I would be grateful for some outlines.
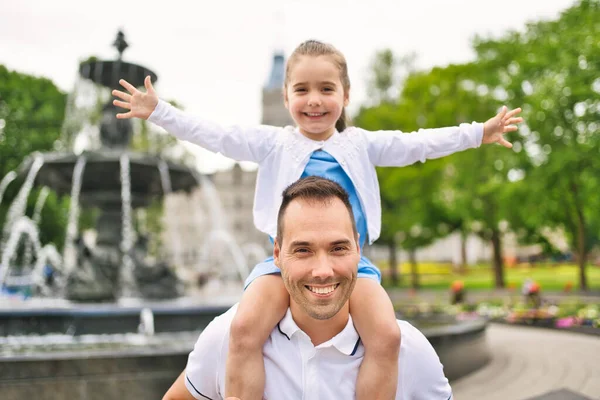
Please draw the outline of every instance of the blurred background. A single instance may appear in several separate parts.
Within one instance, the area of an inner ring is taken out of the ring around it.
[[[349,110],[354,124],[365,129],[414,131],[489,119],[504,105],[523,108],[524,124],[507,138],[515,147],[487,146],[404,168],[379,168],[383,221],[381,238],[365,251],[383,270],[383,283],[401,315],[429,327],[432,321],[481,321],[470,348],[436,346],[446,368],[475,349],[486,356],[472,362],[469,371],[456,372],[455,398],[600,398],[597,358],[600,354],[600,52],[600,1],[592,0],[506,1],[502,2],[425,0],[417,2],[371,1],[221,1],[208,4],[173,1],[161,5],[138,1],[90,3],[71,1],[48,2],[27,0],[4,5],[0,18],[0,204],[1,245],[0,284],[2,291],[0,346],[5,357],[21,357],[23,371],[31,371],[50,339],[47,335],[59,332],[67,350],[86,355],[86,349],[70,347],[79,335],[124,333],[118,330],[92,329],[93,321],[81,322],[81,315],[100,310],[134,315],[134,332],[163,310],[187,309],[191,315],[204,305],[229,305],[241,294],[241,283],[253,265],[272,251],[268,238],[253,227],[252,208],[257,165],[237,162],[177,140],[161,129],[139,120],[126,127],[111,125],[110,92],[118,77],[128,74],[133,80],[151,73],[160,97],[191,113],[225,125],[292,124],[280,97],[286,58],[300,42],[312,38],[332,43],[347,57],[352,85]],[[9,374],[17,367],[1,361],[0,387],[23,399],[23,378],[41,384],[42,376]],[[184,356],[203,322],[178,325],[177,332],[192,332],[174,352]],[[149,338],[143,328],[144,342],[128,338],[126,348],[163,348],[164,341]],[[155,393],[160,392],[186,361],[172,361]],[[47,305],[67,312],[61,326],[46,321]],[[115,382],[127,382],[136,367],[110,377]],[[434,344],[448,333],[427,335]],[[39,335],[33,342],[21,338],[27,335]],[[86,378],[68,378],[79,386]],[[36,323],[22,322],[35,313]],[[119,143],[120,132],[131,140]]]

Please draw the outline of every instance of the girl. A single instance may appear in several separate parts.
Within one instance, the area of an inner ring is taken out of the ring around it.
[[[349,99],[350,82],[345,57],[331,45],[309,40],[299,45],[288,59],[284,88],[284,102],[297,126],[283,128],[264,126],[249,128],[234,127],[224,128],[184,113],[158,98],[148,77],[145,81],[146,92],[141,92],[124,80],[119,81],[129,92],[113,91],[115,105],[130,110],[117,118],[144,118],[162,127],[179,138],[234,159],[252,161],[259,164],[254,204],[254,220],[257,228],[274,238],[276,234],[277,216],[283,189],[301,177],[315,175],[331,179],[342,185],[350,196],[361,247],[376,240],[380,234],[381,210],[375,166],[403,166],[427,159],[437,158],[486,143],[497,143],[511,147],[502,134],[518,129],[514,124],[523,121],[515,116],[521,109],[507,112],[506,108],[485,123],[462,124],[457,127],[424,130],[408,135],[398,131],[371,132],[347,126],[345,112]],[[289,297],[272,257],[255,267],[246,282],[246,288],[231,328],[226,376],[226,394],[246,400],[261,399],[265,382],[262,346],[271,332],[283,317],[289,305]],[[394,399],[398,378],[398,356],[400,349],[400,333],[391,301],[380,284],[381,273],[368,258],[362,257],[358,267],[358,280],[350,300],[350,312],[365,347],[365,355],[356,384],[356,399]]]

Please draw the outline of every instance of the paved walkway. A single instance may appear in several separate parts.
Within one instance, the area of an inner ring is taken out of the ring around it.
[[[569,390],[592,399],[600,399],[600,337],[535,328],[506,326],[492,323],[487,330],[487,340],[492,356],[492,361],[480,370],[456,381],[452,384],[455,400],[523,400],[561,389]]]

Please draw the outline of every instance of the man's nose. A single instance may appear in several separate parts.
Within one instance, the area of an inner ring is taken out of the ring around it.
[[[334,276],[332,264],[330,259],[325,253],[316,257],[315,262],[313,266],[312,273],[313,278],[317,278],[325,280]]]

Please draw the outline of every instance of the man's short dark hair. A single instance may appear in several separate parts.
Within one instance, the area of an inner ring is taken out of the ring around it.
[[[336,198],[342,201],[348,211],[350,217],[354,235],[356,239],[358,235],[351,205],[348,194],[338,183],[328,179],[316,176],[309,176],[298,180],[286,188],[282,194],[283,199],[279,210],[277,224],[277,239],[281,245],[283,232],[283,218],[290,203],[294,200],[299,199],[311,202],[320,202],[327,205],[331,203],[332,200]]]

